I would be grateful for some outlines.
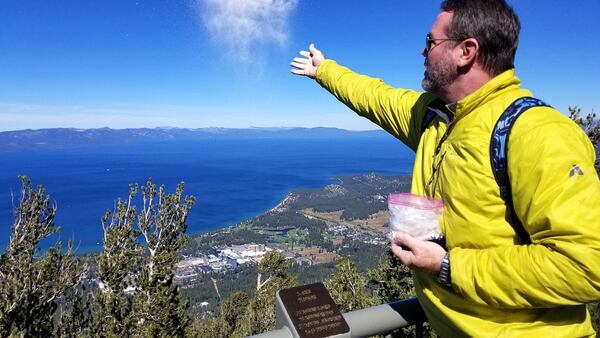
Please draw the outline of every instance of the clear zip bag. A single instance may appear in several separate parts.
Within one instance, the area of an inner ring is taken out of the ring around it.
[[[444,206],[442,201],[440,200],[409,193],[401,193],[397,194],[390,194],[388,198],[388,207],[390,215],[389,223],[390,231],[387,236],[391,241],[397,233],[404,233],[421,240],[437,240],[442,238],[440,226],[440,220]]]

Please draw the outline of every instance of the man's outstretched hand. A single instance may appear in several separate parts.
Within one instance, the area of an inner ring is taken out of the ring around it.
[[[316,77],[316,73],[317,69],[321,63],[325,60],[325,58],[322,52],[314,47],[314,44],[310,44],[309,51],[300,51],[300,53],[304,58],[297,57],[292,60],[291,65],[295,69],[290,69],[292,73],[299,75],[307,76],[314,79]]]
[[[403,264],[412,269],[419,269],[436,275],[439,273],[442,260],[446,254],[446,250],[435,242],[419,240],[411,236],[404,234],[398,234],[392,240],[391,249],[394,254]]]

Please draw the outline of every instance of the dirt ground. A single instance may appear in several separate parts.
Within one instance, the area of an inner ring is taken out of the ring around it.
[[[388,232],[387,224],[389,219],[389,214],[387,211],[383,211],[370,215],[366,220],[362,219],[349,221],[340,219],[343,211],[329,212],[316,212],[312,209],[304,209],[300,211],[304,214],[312,216],[326,221],[330,221],[348,226],[353,226],[375,232],[384,234]]]
[[[299,251],[299,254],[312,260],[317,264],[333,262],[336,259],[337,255],[336,253],[324,251],[324,250],[317,247],[309,247]]]

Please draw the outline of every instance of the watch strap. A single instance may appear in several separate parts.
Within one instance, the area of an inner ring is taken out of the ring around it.
[[[447,252],[443,258],[441,263],[440,270],[439,272],[437,281],[441,284],[447,286],[451,286],[451,272],[450,265],[449,252]]]

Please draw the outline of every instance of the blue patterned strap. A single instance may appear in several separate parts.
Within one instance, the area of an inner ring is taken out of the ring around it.
[[[425,132],[425,131],[429,126],[434,119],[438,116],[445,120],[446,123],[453,119],[453,114],[446,106],[444,102],[440,99],[436,99],[431,102],[428,106],[422,121],[421,129],[421,133]]]
[[[421,132],[423,133],[425,130],[437,115],[434,110],[433,110],[428,107],[425,114],[424,119],[423,117]]]
[[[507,168],[508,143],[510,132],[514,123],[519,116],[528,109],[537,106],[550,106],[538,99],[530,97],[523,97],[516,100],[502,113],[495,126],[491,136],[490,147],[491,164],[494,176],[500,189],[500,194],[505,202],[507,209],[507,220],[511,225],[520,239],[522,244],[531,244],[531,240],[529,234],[526,230],[516,214],[512,198],[512,191]]]

